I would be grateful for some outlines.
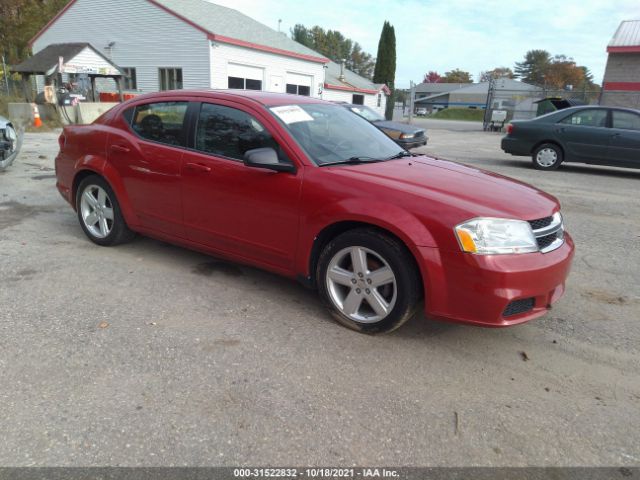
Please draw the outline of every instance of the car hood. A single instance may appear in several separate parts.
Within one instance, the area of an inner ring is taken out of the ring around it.
[[[398,122],[390,121],[377,121],[373,124],[377,126],[377,127],[399,131],[402,133],[406,133],[411,134],[420,131],[424,131],[424,129],[415,127],[414,126]]]
[[[555,197],[528,184],[491,172],[444,160],[423,156],[369,164],[330,167],[336,173],[378,185],[381,189],[385,188],[420,197],[428,201],[420,209],[427,205],[435,210],[443,207],[455,222],[479,216],[486,216],[527,220],[532,220],[549,216],[559,208],[559,203]]]

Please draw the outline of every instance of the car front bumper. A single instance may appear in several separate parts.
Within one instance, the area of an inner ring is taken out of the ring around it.
[[[421,146],[427,145],[428,137],[424,136],[425,137],[420,137],[416,139],[405,139],[407,140],[399,139],[395,139],[396,143],[406,149],[410,149],[415,148]]]
[[[450,321],[487,327],[503,327],[523,323],[545,314],[563,294],[574,253],[574,244],[570,236],[565,233],[565,242],[560,248],[548,253],[534,253],[515,255],[474,255],[461,252],[445,252],[434,248],[420,247],[421,265],[425,288],[425,313],[429,317]],[[513,305],[528,305],[527,309],[513,315]],[[507,312],[508,306],[512,312]]]

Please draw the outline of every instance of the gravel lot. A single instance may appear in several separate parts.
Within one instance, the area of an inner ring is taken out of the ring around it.
[[[541,187],[561,199],[566,221],[578,247],[567,294],[547,316],[519,327],[491,330],[435,322],[418,317],[390,336],[367,337],[333,324],[314,293],[290,281],[251,268],[224,263],[213,258],[145,238],[111,249],[97,247],[85,238],[72,211],[55,190],[53,161],[57,148],[55,133],[28,134],[20,158],[0,179],[0,466],[178,465],[367,465],[413,466],[640,465],[640,200],[640,171],[570,165],[552,173],[532,170],[528,159],[504,155],[499,148],[499,134],[449,129],[441,123],[429,130],[430,144],[421,151],[506,174]]]

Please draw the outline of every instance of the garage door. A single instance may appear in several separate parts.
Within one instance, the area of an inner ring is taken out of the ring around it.
[[[264,69],[262,68],[239,64],[228,63],[228,88],[248,89],[257,90],[262,90],[262,84],[264,76]]]
[[[310,96],[311,89],[313,80],[313,77],[311,76],[287,72],[286,81],[286,89],[287,93],[301,95]]]

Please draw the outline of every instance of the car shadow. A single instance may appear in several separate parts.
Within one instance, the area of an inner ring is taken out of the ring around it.
[[[221,257],[202,253],[148,237],[138,236],[133,241],[115,248],[130,258],[131,265],[157,264],[193,275],[196,282],[211,280],[213,285],[223,282],[244,291],[259,291],[264,298],[279,298],[292,309],[298,311],[298,318],[302,326],[313,326],[320,322],[326,325],[333,325],[337,329],[345,328],[334,321],[315,290],[307,288],[295,280],[251,266],[227,260]],[[416,315],[391,334],[385,335],[402,343],[410,341],[427,341],[437,337],[453,344],[474,342],[480,337],[496,337],[496,329],[486,329],[428,318],[424,313],[424,305],[422,301],[418,306]],[[87,248],[104,248],[93,246],[79,231],[77,237],[80,241],[87,242]]]
[[[449,322],[441,321],[426,317],[424,314],[424,305],[421,303],[415,316],[397,330],[391,334],[395,337],[403,339],[426,339],[440,336],[453,334],[466,328],[464,325],[457,324]]]
[[[564,163],[555,171],[550,172],[555,173],[564,172],[613,177],[622,178],[636,178],[640,179],[640,170],[631,168],[627,168],[575,163]],[[499,160],[488,160],[482,163],[493,165],[498,165],[531,170],[534,170],[530,160]],[[541,174],[546,172],[540,171]]]

